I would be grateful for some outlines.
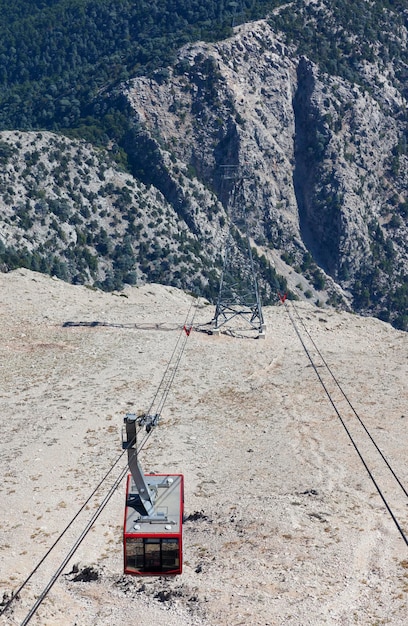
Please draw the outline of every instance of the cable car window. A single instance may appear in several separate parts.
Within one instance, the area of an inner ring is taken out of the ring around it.
[[[126,538],[126,569],[134,571],[140,571],[144,569],[144,552],[143,539],[135,538]]]
[[[177,539],[162,539],[162,565],[163,569],[173,569],[179,567],[179,543]]]
[[[171,571],[179,568],[180,563],[179,542],[178,538],[141,538],[127,537],[125,542],[126,552],[126,569],[129,573],[134,572],[162,572]]]
[[[156,571],[161,569],[161,539],[145,539],[144,547],[145,549],[145,556],[144,567],[145,571]]]

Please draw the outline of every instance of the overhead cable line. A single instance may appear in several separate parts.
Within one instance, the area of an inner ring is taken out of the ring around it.
[[[35,603],[27,615],[21,623],[21,626],[26,626],[34,615],[57,580],[65,567],[80,545],[108,503],[127,472],[127,465],[119,475],[103,500],[73,546],[68,553],[37,599]]]
[[[160,415],[162,411],[179,366],[189,336],[192,328],[196,312],[196,307],[191,318],[190,313],[193,306],[192,303],[186,317],[186,321],[179,334],[174,348],[161,381],[154,396],[148,411],[148,415]]]
[[[149,409],[149,416],[155,408],[157,419],[155,423],[148,423],[146,429],[147,434],[138,447],[138,453],[144,448],[151,434],[152,426],[157,425],[158,421],[176,374],[189,336],[193,325],[196,308],[190,322],[190,314],[193,304],[191,304],[184,324],[181,328],[175,347],[169,360],[164,374]],[[38,609],[59,577],[61,573],[84,539],[110,500],[128,470],[127,464],[122,470],[105,497],[73,546],[44,589],[20,626],[26,626]],[[123,450],[86,501],[57,539],[17,591],[10,599],[2,610],[0,615],[4,613],[32,577],[92,498],[124,455],[125,450]]]
[[[74,516],[53,543],[28,576],[16,591],[12,593],[12,595],[5,605],[1,608],[0,615],[3,615],[7,610],[15,599],[17,599],[19,595],[52,551],[63,537],[92,499],[121,459],[124,453],[124,450],[105,474],[93,491]]]
[[[342,394],[352,411],[369,438],[401,489],[408,499],[408,491],[398,477],[383,453],[377,444],[361,418],[360,417],[338,381],[336,377],[320,351],[306,327],[294,303],[291,304],[296,313],[298,318],[315,349],[329,373],[332,377],[336,385]]]
[[[298,337],[315,373],[342,425],[369,476],[385,506],[406,545],[408,546],[408,538],[404,532],[392,510],[367,464],[355,441],[339,411],[316,366],[304,341],[289,309],[288,304],[284,302],[285,307],[293,327]]]

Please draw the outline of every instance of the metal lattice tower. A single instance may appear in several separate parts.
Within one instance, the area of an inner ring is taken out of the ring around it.
[[[239,172],[237,166],[224,166],[223,181],[232,180],[232,187],[226,203],[226,209],[229,220],[229,230],[225,248],[223,269],[221,277],[219,293],[213,322],[213,334],[218,334],[222,328],[233,334],[239,332],[246,334],[250,331],[256,331],[259,337],[265,337],[265,327],[248,231],[244,199],[244,182],[246,178],[244,174]],[[244,235],[243,239],[239,234],[238,230],[235,226],[238,222],[241,226],[240,230]]]

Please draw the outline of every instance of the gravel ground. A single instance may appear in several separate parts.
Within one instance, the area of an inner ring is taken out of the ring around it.
[[[408,532],[408,498],[385,467],[366,431],[386,458],[403,485],[408,486],[407,447],[408,336],[379,321],[301,304],[265,308],[266,338],[213,336],[201,331],[213,316],[213,307],[172,288],[156,285],[127,288],[123,293],[107,294],[23,270],[0,275],[0,372],[1,466],[0,593],[6,595],[20,586],[121,454],[121,431],[124,414],[149,408],[183,327],[194,311],[194,324],[158,425],[141,456],[144,470],[185,474],[184,572],[174,579],[138,579],[122,575],[122,528],[125,485],[121,484],[31,620],[32,625],[96,626],[132,624],[177,626],[275,626],[408,624],[408,548],[346,432],[350,432],[406,536]],[[99,493],[91,500],[1,619],[0,624],[20,624],[75,543],[124,464],[124,459]],[[75,583],[73,569],[80,571],[91,566],[97,580]],[[302,332],[316,367],[311,364],[292,325],[290,315]],[[327,372],[322,356],[345,392],[346,398]],[[98,325],[69,325],[65,322],[103,322]],[[336,407],[328,400],[319,375]]]

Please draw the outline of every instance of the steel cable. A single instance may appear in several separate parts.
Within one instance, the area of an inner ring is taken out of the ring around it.
[[[76,551],[109,501],[128,470],[127,465],[121,472],[102,502],[71,549],[42,592],[20,626],[26,626],[40,606],[70,559]],[[191,304],[186,317],[186,322],[181,328],[175,347],[169,360],[164,374],[149,409],[149,414],[152,409],[169,371],[172,373],[168,381],[164,386],[164,390],[158,404],[160,410],[159,415],[163,408],[180,363],[194,320],[196,308],[189,324],[190,312],[194,304]],[[88,498],[45,554],[18,589],[11,597],[2,609],[0,615],[7,610],[42,564],[46,559],[105,481],[124,455],[124,449]],[[151,429],[145,436],[137,450],[138,454],[145,446],[152,432]],[[171,369],[174,358],[176,358],[176,362],[172,370]],[[184,334],[184,341],[180,341]]]
[[[408,492],[398,477],[383,453],[377,444],[361,418],[360,417],[335,376],[307,329],[293,302],[292,304],[293,308],[297,314],[298,318],[310,340],[326,368],[332,377],[336,385],[342,394],[357,419],[386,465],[403,492],[407,498],[408,496]]]
[[[378,493],[384,504],[394,523],[406,545],[408,545],[408,539],[392,510],[373,475],[342,417],[335,404],[328,389],[319,373],[317,368],[304,341],[289,309],[288,304],[284,301],[285,308],[288,314],[293,327],[298,337],[315,373],[327,396],[344,429],[368,474]]]

